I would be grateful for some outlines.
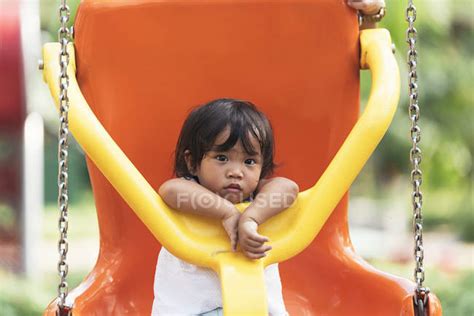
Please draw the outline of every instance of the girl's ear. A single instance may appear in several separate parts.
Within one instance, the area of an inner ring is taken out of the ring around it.
[[[190,150],[185,150],[184,153],[184,157],[186,164],[187,168],[191,175],[195,175],[195,171],[193,166],[191,153]]]

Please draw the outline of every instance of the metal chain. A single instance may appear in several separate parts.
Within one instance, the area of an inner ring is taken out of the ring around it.
[[[414,249],[414,254],[416,265],[414,272],[414,278],[417,285],[414,299],[415,311],[415,315],[419,316],[424,315],[427,311],[427,306],[429,289],[422,286],[425,279],[425,273],[423,265],[424,254],[423,241],[423,216],[422,211],[423,195],[420,189],[422,182],[422,172],[420,168],[422,157],[422,153],[419,144],[421,137],[421,129],[418,123],[420,116],[420,110],[418,100],[418,85],[417,64],[418,53],[416,49],[417,35],[417,31],[414,25],[416,18],[416,8],[413,3],[413,0],[409,0],[406,12],[406,20],[409,24],[406,34],[406,39],[408,46],[407,62],[409,67],[408,79],[409,97],[409,103],[408,110],[411,123],[410,133],[412,142],[412,147],[410,151],[410,159],[412,167],[411,176],[411,180],[413,187],[412,197],[413,211]]]
[[[59,260],[57,267],[60,280],[58,287],[58,310],[57,315],[69,315],[71,308],[65,305],[68,292],[68,284],[66,280],[68,272],[68,265],[66,261],[68,249],[68,242],[67,238],[68,228],[68,148],[69,123],[68,121],[69,101],[68,93],[69,79],[67,72],[70,57],[67,50],[67,46],[71,39],[71,33],[67,26],[70,16],[70,9],[65,0],[61,0],[59,11],[60,27],[58,31],[58,40],[61,46],[59,57],[60,71],[59,84],[60,92],[59,96],[60,124],[58,134],[58,192],[59,220],[58,224],[59,230],[59,240],[58,244]]]

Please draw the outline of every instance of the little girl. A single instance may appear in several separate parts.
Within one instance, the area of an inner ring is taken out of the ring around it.
[[[252,259],[260,259],[272,248],[264,243],[269,240],[257,232],[258,225],[292,205],[298,193],[298,186],[292,181],[283,177],[269,178],[275,166],[273,161],[274,149],[273,133],[268,119],[250,102],[231,99],[218,99],[195,109],[184,122],[175,152],[175,173],[177,178],[169,180],[162,184],[158,193],[170,207],[177,210],[220,219],[224,228],[229,236],[232,250],[236,251],[239,244],[243,254]],[[222,315],[222,308],[220,282],[214,271],[187,263],[174,256],[163,247],[158,258],[154,286],[155,296],[152,315]],[[272,264],[265,269],[265,278],[269,311],[270,315],[277,316],[287,315],[282,295],[278,264]],[[252,202],[241,215],[234,205],[246,201]],[[182,199],[179,195],[187,195],[187,199]],[[206,200],[205,204],[199,202]]]
[[[170,207],[177,210],[221,219],[224,228],[229,236],[232,248],[235,252],[238,244],[243,254],[252,259],[260,259],[272,248],[264,243],[269,239],[257,233],[258,225],[287,208],[292,204],[296,197],[299,189],[293,181],[283,178],[267,178],[272,172],[275,166],[273,162],[273,134],[268,119],[249,102],[230,99],[218,99],[196,109],[187,117],[182,129],[175,152],[175,173],[177,178],[166,181],[159,189],[159,194]],[[175,316],[198,315],[222,315],[222,307],[220,283],[217,276],[212,270],[187,263],[174,256],[163,247],[158,258],[154,286],[155,298],[151,315]],[[272,264],[265,269],[265,277],[269,314],[273,316],[287,315],[282,295],[278,264]],[[384,0],[346,0],[349,6],[359,11],[361,18],[361,29],[373,27],[383,16]],[[242,215],[233,205],[245,201],[252,202]],[[187,195],[185,199],[179,199],[183,194]],[[200,205],[199,201],[206,201],[204,205]]]

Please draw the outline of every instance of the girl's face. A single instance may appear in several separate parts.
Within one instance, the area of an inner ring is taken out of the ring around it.
[[[198,177],[200,184],[206,188],[233,203],[239,203],[249,198],[251,194],[255,191],[259,182],[263,160],[258,139],[251,137],[252,146],[257,150],[257,155],[249,155],[245,150],[239,140],[230,150],[222,152],[212,150],[206,153],[203,158],[194,175]],[[230,131],[227,127],[217,137],[213,147],[223,144],[228,139]]]

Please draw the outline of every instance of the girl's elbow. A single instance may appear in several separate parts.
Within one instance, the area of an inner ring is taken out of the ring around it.
[[[299,192],[299,187],[297,183],[291,180],[286,178],[282,178],[281,181],[283,182],[282,184],[284,188],[285,195],[287,195],[287,202],[291,205],[296,199]]]
[[[158,193],[162,199],[166,200],[167,196],[168,198],[169,190],[169,184],[168,186],[166,182],[159,187]]]
[[[296,196],[300,191],[298,184],[296,182],[292,181],[293,189]]]
[[[158,193],[165,201],[169,200],[170,196],[173,195],[176,190],[176,188],[175,179],[171,179],[166,181],[159,187]]]
[[[294,195],[294,200],[296,199],[299,192],[299,187],[297,183],[291,180],[287,180],[289,181],[288,187],[289,185],[289,192],[293,197]]]
[[[296,196],[299,192],[299,188],[298,184],[294,181],[286,178],[283,178],[283,180],[285,183],[286,189],[288,193],[293,194],[296,198]]]
[[[289,180],[285,183],[285,191],[284,196],[285,194],[284,203],[284,207],[285,209],[291,207],[297,198],[298,192],[299,192],[299,188],[297,184],[293,181]]]

